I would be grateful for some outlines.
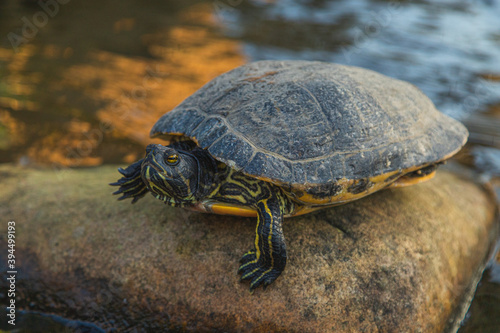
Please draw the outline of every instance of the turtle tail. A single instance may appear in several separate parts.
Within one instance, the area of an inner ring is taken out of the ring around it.
[[[141,177],[141,165],[143,161],[142,159],[128,166],[126,169],[118,168],[118,171],[124,176],[117,181],[108,185],[115,186],[120,186],[120,188],[112,194],[118,195],[121,194],[123,195],[117,199],[121,200],[129,198],[133,198],[131,203],[135,203],[141,198],[148,192],[147,188]]]

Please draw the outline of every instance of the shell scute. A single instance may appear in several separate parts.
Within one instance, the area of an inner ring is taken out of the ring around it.
[[[209,152],[212,156],[217,156],[217,159],[221,161],[234,168],[240,165],[245,165],[249,163],[254,153],[254,150],[251,145],[247,142],[243,140],[238,136],[233,133],[227,133],[209,147],[207,148]],[[235,156],[235,151],[237,153]]]
[[[179,133],[192,138],[216,158],[249,175],[300,191],[317,188],[322,193],[322,185],[344,179],[343,184],[355,183],[361,179],[366,179],[427,165],[447,159],[459,150],[466,141],[468,133],[463,125],[438,111],[430,100],[416,86],[364,69],[328,63],[303,61],[261,61],[241,66],[214,79],[173,110],[167,113],[156,123],[151,132],[152,136]],[[372,192],[378,185],[366,190]],[[357,195],[347,192],[346,197]]]
[[[217,140],[223,137],[226,133],[228,129],[223,120],[217,117],[205,119],[201,124],[189,133],[190,137],[195,139],[198,144],[203,147],[209,147]]]

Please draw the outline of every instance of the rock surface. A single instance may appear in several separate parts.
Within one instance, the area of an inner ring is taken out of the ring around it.
[[[491,193],[469,181],[441,169],[432,181],[407,188],[386,190],[350,204],[287,220],[283,226],[290,258],[282,277],[265,290],[259,289],[251,296],[247,283],[240,283],[236,273],[240,256],[252,246],[255,223],[254,219],[199,214],[165,206],[150,195],[133,205],[116,201],[108,184],[119,177],[114,167],[61,171],[26,170],[5,165],[0,167],[0,214],[4,221],[16,221],[16,238],[18,309],[39,311],[95,323],[103,328],[150,330],[161,328],[185,331],[390,332],[438,332],[453,329],[476,282],[497,232],[495,201]],[[6,251],[0,252],[0,269],[5,273]],[[0,240],[0,249],[7,249],[4,236]]]

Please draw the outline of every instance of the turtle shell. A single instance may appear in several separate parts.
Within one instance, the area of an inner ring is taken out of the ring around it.
[[[468,134],[466,128],[459,122],[439,112],[427,96],[412,84],[391,78],[366,69],[329,63],[302,61],[259,61],[239,67],[215,78],[171,111],[161,117],[151,130],[152,137],[181,135],[191,138],[218,160],[246,174],[292,189],[323,189],[325,184],[332,184],[341,179],[354,181],[410,169],[444,160],[457,152],[465,144]]]

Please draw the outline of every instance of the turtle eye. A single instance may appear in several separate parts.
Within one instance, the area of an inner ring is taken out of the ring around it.
[[[172,155],[168,155],[166,159],[167,163],[171,165],[175,165],[178,164],[179,160],[179,156],[176,154],[170,154]]]

